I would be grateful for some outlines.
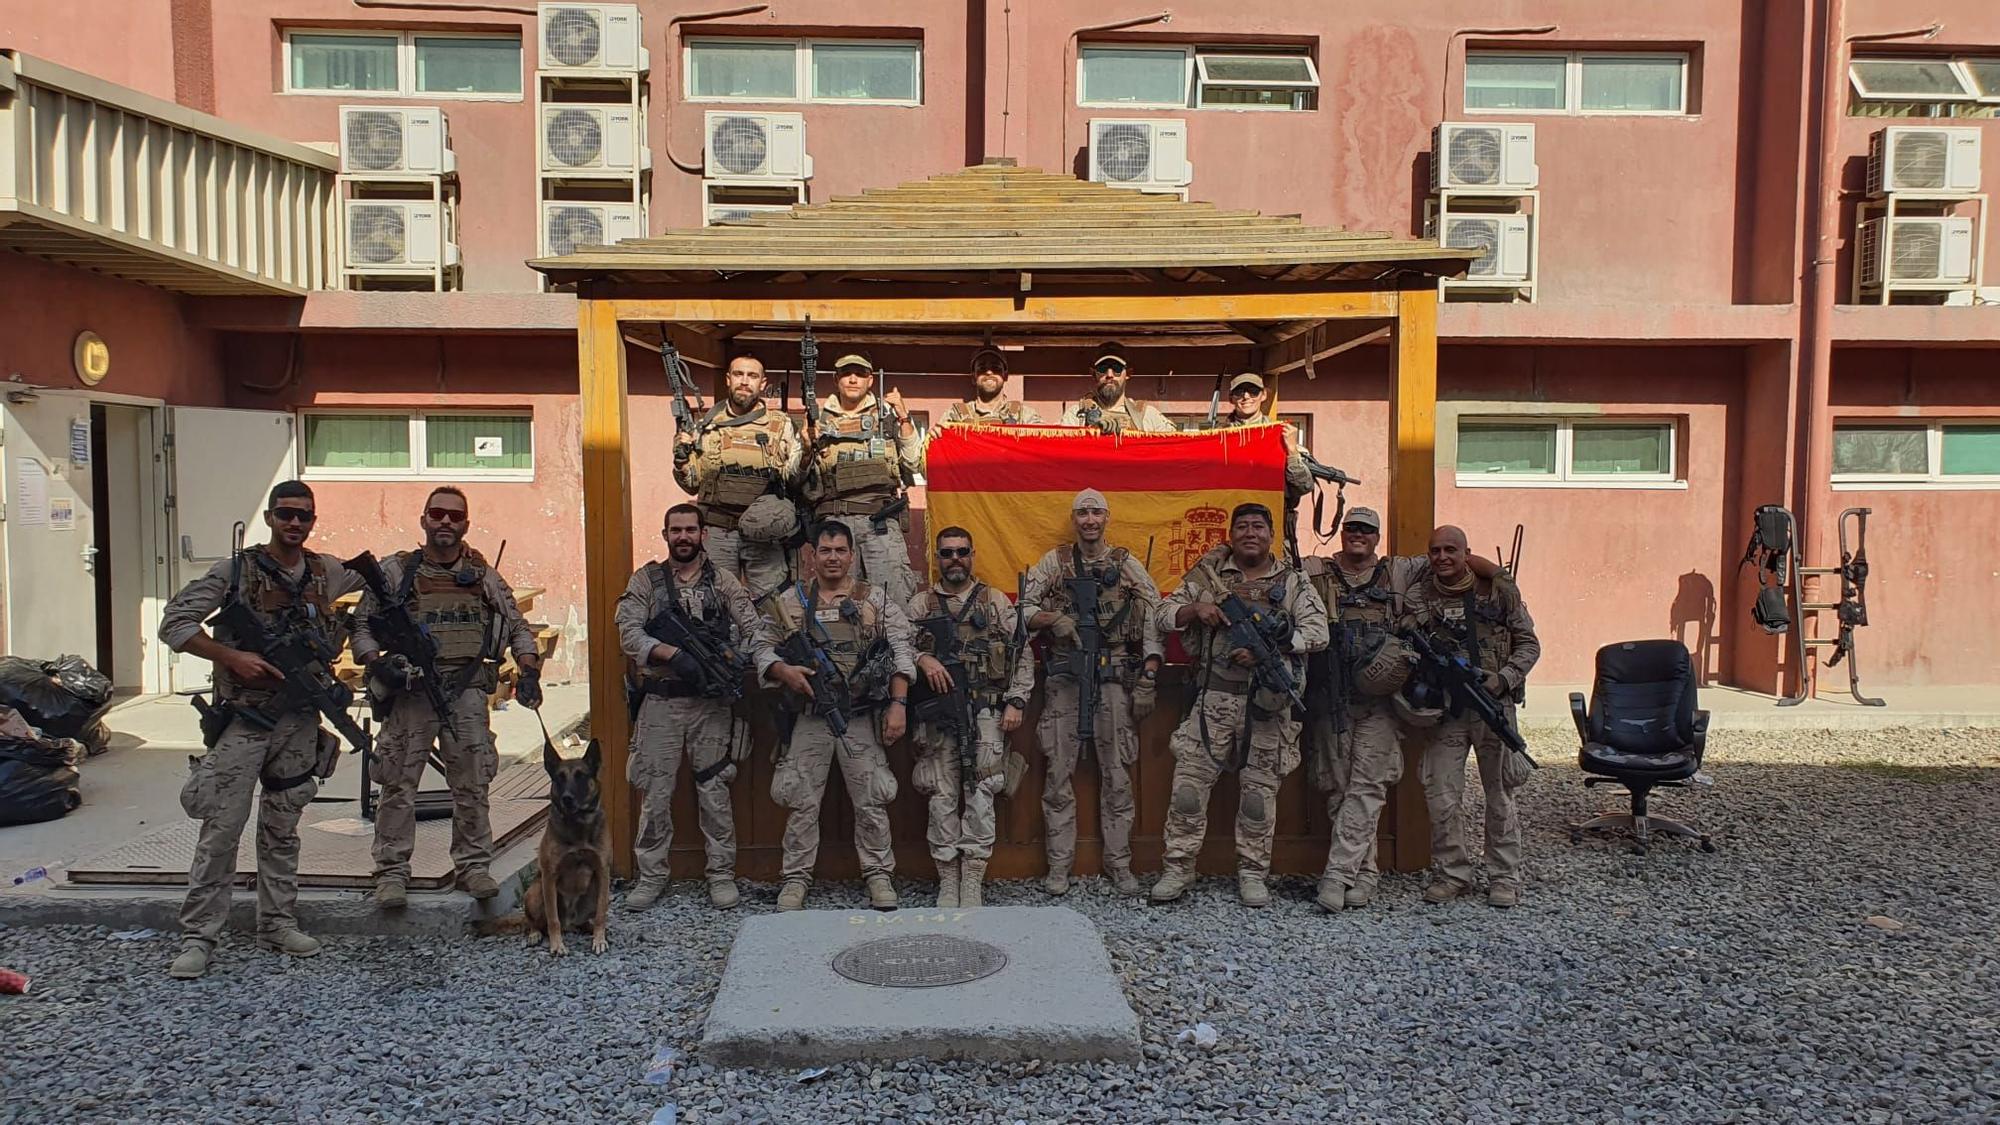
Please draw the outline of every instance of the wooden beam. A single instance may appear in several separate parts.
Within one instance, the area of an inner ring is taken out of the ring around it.
[[[1190,295],[1075,296],[1039,293],[984,297],[698,298],[612,300],[617,319],[635,321],[744,321],[797,324],[809,315],[816,324],[929,324],[941,322],[979,325],[1069,323],[1282,321],[1309,318],[1333,319],[1388,318],[1396,315],[1397,293],[1366,291],[1309,291],[1305,292]]]
[[[1428,287],[1396,293],[1397,317],[1394,326],[1390,469],[1390,553],[1399,556],[1425,553],[1435,518],[1436,483],[1435,432],[1437,389],[1437,289]],[[1392,811],[1395,870],[1409,872],[1423,869],[1430,862],[1430,832],[1421,786],[1408,784],[1414,765],[1406,758],[1405,782],[1399,785]]]
[[[1338,325],[1329,325],[1318,331],[1295,337],[1269,350],[1269,366],[1263,369],[1269,374],[1277,375],[1304,368],[1310,378],[1312,365],[1362,346],[1387,339],[1393,332],[1388,326],[1377,327],[1366,322],[1351,322]],[[1308,354],[1303,354],[1308,347],[1312,349]]]
[[[627,376],[625,343],[616,309],[610,301],[579,300],[578,344],[585,558],[591,730],[604,755],[600,777],[613,845],[615,873],[629,877],[633,871],[636,826],[634,792],[627,779],[630,732],[624,693],[625,660],[615,619],[616,604],[630,577],[633,555],[628,459]]]

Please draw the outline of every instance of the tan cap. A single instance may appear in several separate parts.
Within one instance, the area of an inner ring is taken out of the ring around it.
[[[970,370],[976,372],[982,367],[982,361],[991,361],[991,365],[1003,373],[1008,370],[1008,364],[1004,355],[997,348],[980,348],[971,359]]]
[[[1265,388],[1265,383],[1262,377],[1254,372],[1243,372],[1231,379],[1228,385],[1229,389],[1232,393],[1240,387],[1249,386],[1261,391]]]
[[[1072,506],[1072,512],[1092,509],[1108,511],[1108,503],[1103,493],[1095,489],[1087,488],[1076,494]]]
[[[1373,509],[1366,507],[1357,507],[1347,510],[1343,520],[1343,524],[1350,523],[1362,524],[1378,532],[1381,530],[1382,524],[1379,514]]]
[[[859,353],[849,353],[836,360],[833,367],[836,372],[849,367],[860,367],[870,371],[874,371],[874,365],[868,357]]]

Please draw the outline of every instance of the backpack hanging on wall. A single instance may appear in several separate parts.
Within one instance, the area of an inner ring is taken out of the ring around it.
[[[1764,505],[1756,509],[1753,518],[1753,531],[1739,567],[1752,564],[1756,567],[1760,590],[1752,606],[1752,617],[1756,624],[1767,634],[1783,634],[1793,627],[1793,607],[1787,593],[1787,586],[1794,578],[1797,565],[1795,523],[1792,513],[1780,505]]]

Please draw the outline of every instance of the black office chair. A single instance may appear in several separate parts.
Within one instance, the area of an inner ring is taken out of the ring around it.
[[[1585,832],[1630,828],[1636,839],[1634,853],[1645,855],[1652,833],[1698,840],[1703,852],[1715,851],[1709,835],[1674,819],[1648,814],[1648,795],[1655,788],[1685,788],[1701,768],[1710,713],[1697,709],[1697,688],[1690,653],[1676,640],[1646,640],[1604,645],[1596,655],[1596,677],[1588,710],[1583,693],[1570,693],[1571,711],[1582,742],[1578,765],[1588,775],[1584,785],[1616,784],[1630,793],[1630,811],[1611,812],[1571,826],[1571,843],[1579,843]]]

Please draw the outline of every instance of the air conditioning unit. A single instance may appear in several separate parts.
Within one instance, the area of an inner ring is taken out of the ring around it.
[[[437,107],[399,107],[341,106],[340,111],[340,165],[342,172],[359,175],[441,175],[455,172],[455,159],[449,146],[444,115]]]
[[[542,106],[541,135],[541,170],[549,174],[576,173],[629,173],[649,166],[649,152],[641,142],[640,117],[636,108],[626,105],[581,105],[555,104]]]
[[[344,203],[344,265],[351,273],[424,273],[458,264],[458,246],[443,239],[442,208],[433,201],[371,201],[349,200]]]
[[[747,181],[810,179],[813,162],[805,147],[804,117],[798,113],[708,111],[705,115],[705,174],[708,178]]]
[[[1528,282],[1531,274],[1530,236],[1532,216],[1514,213],[1447,214],[1441,241],[1445,247],[1483,251],[1482,256],[1468,264],[1466,282]]]
[[[1891,126],[1879,130],[1871,136],[1868,164],[1868,190],[1875,195],[1896,192],[1973,193],[1980,189],[1981,130],[1976,127],[1937,127]]]
[[[1872,219],[1862,223],[1859,244],[1861,284],[1864,288],[1878,288],[1885,282],[1942,285],[1970,284],[1973,279],[1975,226],[1971,217],[1943,216],[1883,218]]]
[[[1088,163],[1090,181],[1143,190],[1173,191],[1191,184],[1192,169],[1187,157],[1186,122],[1180,119],[1090,119]]]
[[[704,226],[712,226],[737,222],[759,213],[782,213],[792,210],[791,205],[783,204],[712,203],[704,206]]]
[[[581,247],[612,245],[621,240],[641,237],[647,232],[639,204],[622,203],[543,202],[542,207],[542,245],[544,254],[550,256],[566,255]]]
[[[1431,190],[1486,190],[1496,192],[1532,190],[1538,186],[1539,175],[1535,157],[1535,137],[1533,124],[1445,123],[1435,126],[1432,137]]]
[[[539,6],[540,70],[585,73],[634,73],[649,70],[649,55],[642,45],[640,9],[634,4],[578,4],[544,3]]]

